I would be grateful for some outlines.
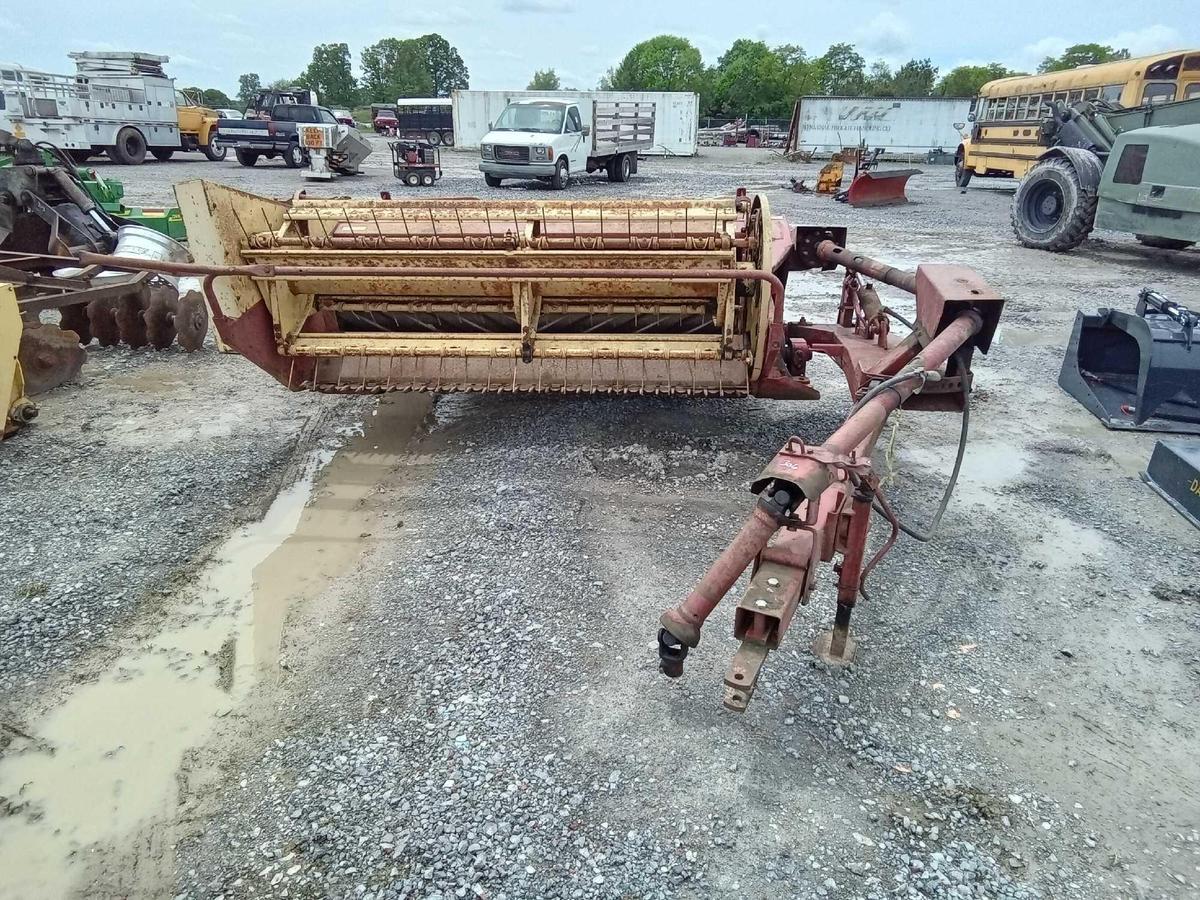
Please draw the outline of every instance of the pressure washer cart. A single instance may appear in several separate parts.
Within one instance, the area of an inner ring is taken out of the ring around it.
[[[443,175],[440,163],[440,150],[426,141],[396,141],[390,143],[393,160],[393,169],[395,176],[409,186],[431,186]]]

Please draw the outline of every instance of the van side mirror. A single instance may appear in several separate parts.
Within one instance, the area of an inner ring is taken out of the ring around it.
[[[970,112],[972,113],[969,113],[967,118],[969,122],[975,122],[976,120],[976,115],[974,112]]]
[[[581,133],[583,137],[588,137],[591,131],[590,127],[585,125],[581,129]]]
[[[493,130],[493,124],[492,122],[488,122],[488,130],[491,131]]]

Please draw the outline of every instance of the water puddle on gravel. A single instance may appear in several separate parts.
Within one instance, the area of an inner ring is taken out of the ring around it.
[[[238,707],[255,683],[277,672],[283,626],[290,606],[319,594],[368,549],[363,506],[399,463],[401,454],[429,407],[425,398],[407,397],[381,406],[362,434],[339,451],[317,451],[300,479],[280,492],[261,521],[245,527],[219,547],[184,596],[163,601],[169,616],[161,628],[129,649],[98,679],[75,688],[64,701],[12,742],[0,762],[0,895],[6,898],[45,898],[67,896],[84,871],[90,846],[125,843],[140,829],[171,816],[178,791],[176,776],[186,751],[202,743],[216,719]]]

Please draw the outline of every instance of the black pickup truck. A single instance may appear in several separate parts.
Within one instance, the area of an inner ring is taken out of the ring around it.
[[[308,164],[307,152],[299,145],[297,123],[319,123],[337,125],[338,121],[328,108],[309,104],[283,103],[271,107],[269,118],[221,119],[218,124],[218,132],[221,145],[233,148],[238,161],[242,166],[253,167],[261,156],[271,160],[280,155],[288,168],[298,168]]]

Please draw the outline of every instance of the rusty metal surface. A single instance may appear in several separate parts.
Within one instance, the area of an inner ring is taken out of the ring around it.
[[[785,324],[791,367],[800,370],[813,352],[824,352],[838,360],[852,385],[865,388],[889,375],[889,383],[863,399],[823,445],[812,447],[796,436],[788,440],[751,486],[759,501],[743,528],[680,604],[662,613],[658,641],[662,671],[676,678],[682,675],[687,650],[699,644],[702,625],[745,570],[754,565],[749,585],[734,613],[734,637],[742,641],[724,678],[724,705],[735,712],[747,709],[768,652],[780,644],[798,607],[808,602],[820,566],[837,558],[837,604],[833,628],[818,638],[813,651],[831,666],[847,665],[855,658],[857,643],[850,630],[851,615],[868,574],[895,543],[898,528],[872,468],[871,454],[889,414],[915,395],[933,373],[962,391],[962,379],[969,380],[970,349],[986,347],[985,329],[993,327],[1003,302],[972,271],[925,265],[912,274],[851,253],[827,241],[820,245],[819,256],[846,266],[838,325]],[[920,321],[929,328],[892,347],[880,318],[883,311],[858,273],[916,291]],[[873,502],[882,502],[893,533],[865,564]]]
[[[77,377],[86,358],[86,351],[80,346],[78,335],[49,324],[25,323],[22,330],[18,354],[18,360],[23,373],[26,392],[31,395],[41,394]]]

